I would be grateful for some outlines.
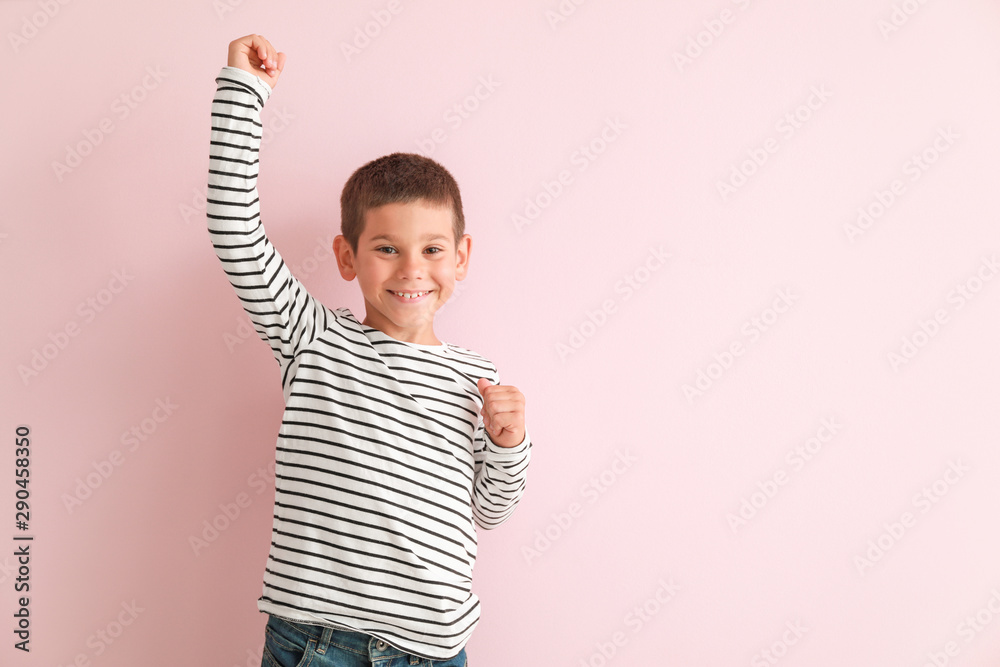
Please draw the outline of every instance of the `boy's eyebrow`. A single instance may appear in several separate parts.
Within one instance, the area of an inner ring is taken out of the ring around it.
[[[423,235],[422,240],[428,241],[443,240],[447,240],[448,236],[441,234],[435,234],[434,233]],[[391,234],[380,234],[371,238],[370,241],[384,240],[392,242],[396,240]]]

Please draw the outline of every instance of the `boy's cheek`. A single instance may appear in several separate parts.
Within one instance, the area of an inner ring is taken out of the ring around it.
[[[440,285],[440,293],[443,301],[447,300],[453,295],[454,291],[454,284],[447,284],[445,285]]]

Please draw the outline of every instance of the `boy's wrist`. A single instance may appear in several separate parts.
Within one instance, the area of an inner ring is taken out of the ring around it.
[[[519,444],[509,447],[499,445],[491,439],[488,432],[485,432],[486,444],[487,449],[496,455],[509,457],[511,459],[519,458],[527,450],[530,445],[530,439],[526,430],[524,436]]]
[[[222,74],[248,84],[254,88],[261,96],[265,102],[273,91],[272,87],[260,77],[242,68],[229,65],[222,67]]]

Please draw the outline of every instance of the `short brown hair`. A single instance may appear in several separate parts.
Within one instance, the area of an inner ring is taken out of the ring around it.
[[[432,159],[417,154],[396,152],[373,160],[357,169],[345,183],[341,196],[341,232],[356,254],[367,210],[391,203],[407,203],[424,199],[432,204],[451,205],[453,213],[453,228],[456,245],[464,234],[465,224],[460,192],[456,181],[444,167]]]

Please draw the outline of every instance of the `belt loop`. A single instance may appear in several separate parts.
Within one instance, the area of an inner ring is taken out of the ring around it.
[[[330,627],[324,627],[319,643],[316,649],[316,652],[321,655],[325,653],[331,644],[334,630]]]

